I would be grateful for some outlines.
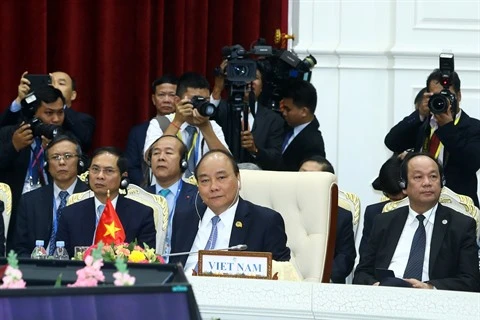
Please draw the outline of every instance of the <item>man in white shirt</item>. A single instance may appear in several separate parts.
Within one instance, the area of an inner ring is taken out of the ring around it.
[[[474,219],[441,205],[438,201],[444,184],[442,167],[431,155],[423,153],[408,154],[402,164],[400,186],[409,199],[409,206],[400,208],[388,213],[376,216],[367,246],[354,275],[354,283],[361,284],[410,286],[416,288],[470,291],[476,292],[480,291],[480,276],[478,264],[478,247],[476,241],[476,224]],[[379,268],[393,271],[395,278],[382,278]]]
[[[211,150],[200,161],[195,172],[195,176],[198,181],[198,190],[202,201],[197,202],[188,219],[184,219],[182,223],[174,224],[172,244],[180,252],[188,251],[193,252],[205,249],[212,250],[226,248],[241,244],[246,244],[249,251],[271,252],[274,260],[285,261],[290,260],[290,250],[286,245],[287,238],[283,219],[279,213],[268,208],[258,206],[239,197],[239,191],[241,187],[239,169],[231,154],[223,150]],[[188,256],[171,257],[170,262],[180,262],[184,264],[186,273],[190,273],[197,265],[198,255],[195,253]]]
[[[170,114],[164,118],[164,128],[161,128],[160,122],[156,119],[152,119],[148,128],[143,152],[147,155],[148,150],[154,141],[163,134],[176,135],[187,145],[188,150],[187,157],[188,167],[183,176],[188,179],[192,176],[195,165],[199,162],[202,156],[211,149],[222,149],[228,151],[228,147],[225,141],[224,135],[222,130],[215,121],[210,121],[209,118],[200,114],[198,109],[194,108],[191,102],[193,97],[200,97],[209,101],[210,91],[208,82],[202,75],[192,72],[184,73],[178,80],[177,87],[177,92],[178,100],[176,104],[176,110],[175,114]]]

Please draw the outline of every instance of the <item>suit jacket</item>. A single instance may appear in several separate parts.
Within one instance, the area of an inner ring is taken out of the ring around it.
[[[237,157],[238,162],[250,162],[258,165],[265,170],[274,170],[278,167],[281,156],[285,122],[280,115],[258,103],[253,126],[251,130],[258,152],[254,157],[247,151],[243,149],[241,155]],[[240,141],[240,135],[241,128],[239,122],[230,123],[232,114],[226,101],[222,100],[219,105],[217,114],[213,119],[221,126],[226,138],[230,137],[228,142],[230,150],[235,150],[239,147]],[[234,137],[231,137],[230,131],[235,133]]]
[[[278,169],[280,171],[298,171],[304,159],[314,155],[319,155],[325,157],[325,150],[323,138],[320,130],[319,129],[319,123],[316,117],[291,141],[291,142],[282,155],[281,163]]]
[[[479,202],[477,191],[477,172],[480,168],[480,120],[469,117],[463,109],[458,123],[456,126],[451,122],[440,127],[435,132],[444,146],[444,154],[443,163],[446,180],[446,186],[459,194],[466,195],[472,198],[478,208]],[[430,118],[428,117],[422,123],[417,110],[405,118],[392,128],[385,138],[385,143],[388,148],[395,152],[402,152],[410,148],[420,151],[426,138],[430,133]]]
[[[5,236],[4,223],[0,223],[0,255],[4,256],[5,252]],[[0,200],[0,213],[4,213],[3,212],[5,209],[3,201]]]
[[[364,224],[362,237],[359,249],[360,257],[364,254],[370,235],[373,224],[374,219],[377,215],[382,213],[383,208],[389,201],[385,201],[373,204],[366,207],[364,215]]]
[[[144,123],[134,126],[130,131],[127,142],[126,149],[124,154],[128,161],[128,175],[131,182],[135,184],[140,186],[144,184],[144,170],[146,170],[146,166],[145,164],[143,150],[145,142],[147,130],[149,125],[149,121],[144,122]]]
[[[352,217],[352,213],[349,211],[339,207],[338,210],[336,232],[336,236],[334,258],[331,279],[333,283],[345,283],[345,278],[349,275],[353,268],[356,256]]]
[[[45,247],[48,245],[52,231],[53,221],[53,196],[54,198],[53,183],[22,195],[20,201],[17,212],[17,216],[16,231],[14,235],[14,251],[20,256],[29,257],[35,245],[35,240],[44,240]],[[74,194],[88,190],[88,186],[78,179],[74,189]]]
[[[478,254],[478,247],[476,241],[476,224],[474,219],[439,204],[436,213],[431,242],[429,261],[429,282],[438,289],[469,291],[480,292],[480,278]],[[383,268],[388,269],[407,219],[409,207],[405,206],[391,212],[376,216],[369,241],[364,255],[360,256],[360,262],[356,269],[353,282],[357,284],[365,284],[370,285],[378,281],[374,276],[375,268]]]
[[[75,246],[88,246],[92,245],[94,238],[96,215],[96,211],[94,199],[93,197],[65,207],[59,222],[57,234],[57,239],[65,241],[65,246],[70,256],[73,256]],[[150,248],[155,248],[156,240],[156,234],[152,209],[138,202],[119,195],[116,206],[116,211],[123,226],[126,236],[126,242],[131,242],[137,240],[137,243],[142,246],[145,242]]]
[[[290,261],[290,249],[286,246],[287,238],[283,219],[279,213],[271,209],[259,206],[244,200],[240,197],[234,220],[235,225],[233,226],[230,238],[229,246],[241,244],[247,244],[248,251],[271,252],[273,260],[282,261]],[[199,223],[205,212],[206,207],[203,203],[199,204],[197,200],[197,207],[191,209],[182,216],[178,215],[176,220],[173,224],[172,241],[172,253],[177,252],[186,252],[190,251],[194,242],[198,229]],[[185,265],[188,255],[176,257],[170,257],[170,263],[180,262]],[[240,221],[242,226],[238,227],[235,223]]]

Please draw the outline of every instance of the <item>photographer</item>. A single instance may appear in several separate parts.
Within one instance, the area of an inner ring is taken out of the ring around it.
[[[477,191],[477,178],[476,173],[480,166],[480,121],[470,117],[459,106],[461,99],[460,80],[456,72],[451,72],[449,79],[450,85],[444,95],[452,95],[447,97],[448,107],[442,112],[432,113],[429,106],[429,100],[435,94],[439,94],[444,89],[442,84],[445,80],[444,73],[439,69],[435,69],[429,76],[427,80],[427,92],[424,93],[422,101],[418,109],[394,126],[385,137],[385,144],[391,151],[400,152],[412,148],[416,151],[427,152],[437,159],[444,167],[447,187],[459,194],[466,195],[472,198],[476,206],[479,206]]]
[[[64,98],[65,110],[64,109],[65,117],[63,127],[71,131],[79,140],[83,150],[87,152],[91,145],[95,128],[95,121],[93,117],[85,113],[79,112],[71,108],[72,103],[77,97],[76,85],[74,80],[66,73],[59,70],[48,75],[42,75],[45,79],[49,78],[45,84],[51,85],[61,91]],[[28,77],[28,72],[23,72],[18,89],[18,94],[16,98],[11,104],[0,116],[0,128],[4,126],[16,124],[20,122],[20,113],[21,107],[20,103],[30,91],[35,89],[34,86],[39,84],[31,83]]]
[[[154,141],[164,134],[171,135],[177,135],[188,146],[188,158],[187,156],[188,167],[183,176],[188,179],[192,177],[195,166],[199,162],[203,155],[211,149],[222,149],[228,151],[223,132],[219,126],[215,121],[211,121],[206,113],[213,114],[217,108],[208,102],[210,94],[209,83],[202,75],[191,72],[186,72],[178,80],[176,93],[178,98],[175,105],[176,113],[165,116],[164,120],[169,122],[165,126],[165,128],[161,128],[160,122],[155,119],[152,120],[148,129],[144,149],[144,155],[148,154],[149,149]]]
[[[225,101],[220,99],[220,95],[225,86],[225,69],[227,65],[227,59],[220,66],[220,72],[216,74],[215,85],[212,94],[211,102],[218,106],[218,112],[214,119],[219,123],[226,137],[229,126],[233,126],[240,134],[239,139],[241,146],[246,152],[242,152],[236,161],[241,162],[248,162],[258,164],[262,169],[269,170],[275,170],[278,166],[281,153],[285,123],[281,116],[263,106],[259,101],[266,78],[266,61],[256,61],[256,80],[246,84],[244,103],[249,103],[249,94],[253,91],[254,102],[253,109],[248,114],[248,128],[243,128],[243,117],[241,123],[234,121],[229,121],[231,117],[230,113],[234,112],[229,104]],[[233,149],[235,147],[231,144],[229,148]],[[242,111],[241,116],[245,114]]]
[[[0,181],[8,184],[12,191],[12,215],[9,227],[9,236],[8,243],[10,244],[15,229],[16,215],[16,208],[21,194],[38,188],[49,183],[47,174],[44,170],[44,160],[43,151],[54,134],[61,131],[61,127],[64,123],[64,107],[65,101],[61,91],[51,86],[43,86],[35,89],[34,93],[22,100],[22,114],[25,114],[25,120],[19,125],[6,126],[0,129]],[[30,118],[26,118],[30,114]]]

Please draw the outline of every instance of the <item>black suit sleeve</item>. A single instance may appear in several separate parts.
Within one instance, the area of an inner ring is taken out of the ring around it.
[[[70,238],[69,233],[69,229],[68,216],[71,209],[70,208],[72,207],[68,206],[62,210],[62,214],[58,222],[58,227],[56,237],[57,241],[64,241],[65,243],[65,247],[70,257],[74,257],[74,247]]]
[[[272,259],[278,261],[290,261],[290,249],[286,245],[287,239],[284,222],[282,216],[278,212],[274,212],[271,219],[271,223],[269,225],[265,235],[265,252],[272,252]]]
[[[258,164],[262,169],[267,170],[275,170],[279,165],[282,154],[282,148],[284,132],[284,121],[278,116],[272,112],[266,120],[268,119],[270,123],[260,124],[269,126],[269,130],[264,132],[267,136],[265,145],[261,146],[257,145],[258,152],[256,156],[256,160]]]
[[[81,145],[83,151],[87,152],[91,146],[94,132],[95,128],[95,119],[87,114],[76,111],[71,108],[65,108],[65,118],[63,126],[65,129],[70,131],[78,138]]]
[[[392,128],[386,136],[384,141],[386,146],[391,150],[395,152],[402,152],[408,149],[416,147],[417,137],[419,130],[423,123],[420,119],[419,112],[415,110],[413,113],[406,117],[396,125]]]
[[[25,195],[21,197],[17,211],[17,215],[15,232],[14,237],[14,249],[19,257],[29,257],[33,248],[33,244],[29,244],[28,225],[28,204]]]
[[[147,206],[144,212],[146,213],[142,215],[144,217],[140,223],[139,230],[137,236],[137,242],[141,247],[145,243],[151,248],[156,248],[156,233],[153,216],[153,209]]]
[[[476,240],[476,223],[474,219],[468,219],[468,223],[458,227],[460,239],[458,245],[460,246],[458,253],[456,265],[457,274],[454,277],[438,279],[430,279],[429,283],[438,289],[457,290],[479,292],[480,290],[480,279],[478,253],[478,246]]]
[[[13,145],[12,138],[14,133],[16,129],[16,126],[8,126],[0,129],[0,169],[6,169],[9,167],[13,167],[13,165],[18,156],[19,152],[17,152]]]
[[[128,176],[131,182],[132,183],[140,186],[143,185],[143,181],[144,179],[143,175],[142,164],[144,161],[139,150],[143,150],[143,145],[139,146],[138,142],[141,141],[137,136],[138,129],[135,127],[133,127],[129,134],[125,151],[125,154],[124,154],[128,161]]]
[[[352,217],[351,212],[339,208],[337,224],[337,231],[335,247],[335,254],[333,264],[331,279],[333,283],[345,283],[345,278],[349,275],[353,268],[356,256]]]

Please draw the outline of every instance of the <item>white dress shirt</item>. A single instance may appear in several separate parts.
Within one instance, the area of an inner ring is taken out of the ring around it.
[[[190,252],[196,252],[189,255],[184,268],[186,274],[191,274],[198,261],[198,256],[197,252],[204,249],[209,239],[212,228],[212,224],[211,220],[215,214],[211,210],[210,208],[207,208],[202,219],[199,223],[199,228]],[[217,225],[217,230],[218,234],[214,249],[223,249],[229,247],[231,233],[236,211],[238,204],[238,197],[236,202],[228,209],[219,215],[220,219]]]
[[[396,277],[402,279],[407,265],[414,235],[419,225],[419,220],[415,217],[419,214],[410,207],[406,222],[389,266],[390,270],[394,271]],[[422,281],[424,282],[429,280],[429,263],[431,242],[436,213],[438,205],[437,203],[433,208],[422,214],[425,216],[424,224],[426,233],[426,241],[425,254],[422,275]]]

